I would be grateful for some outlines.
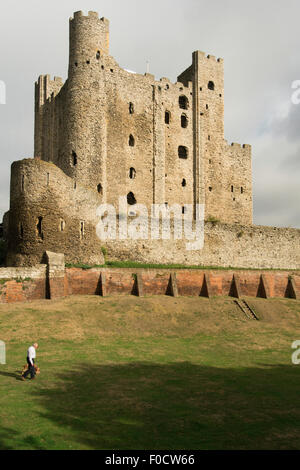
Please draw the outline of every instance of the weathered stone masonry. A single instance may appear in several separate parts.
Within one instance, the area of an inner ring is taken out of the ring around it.
[[[224,79],[223,60],[199,51],[193,53],[191,66],[179,74],[177,83],[171,83],[166,77],[156,81],[153,75],[131,73],[121,68],[109,54],[109,22],[94,12],[76,12],[70,20],[69,65],[68,78],[64,84],[60,77],[40,76],[35,86],[35,146],[34,157],[13,163],[11,173],[10,212],[6,214],[4,227],[8,244],[7,264],[14,266],[31,266],[42,262],[46,251],[63,252],[68,263],[103,264],[103,246],[107,249],[109,258],[126,259],[156,263],[175,263],[226,266],[295,269],[300,267],[300,231],[293,229],[278,229],[252,226],[252,200],[251,145],[228,144],[224,137]],[[118,208],[118,197],[127,195],[130,203],[142,203],[150,210],[151,204],[192,204],[195,212],[196,204],[205,204],[205,241],[203,250],[188,252],[185,247],[186,240],[173,241],[153,240],[101,242],[96,235],[96,210],[100,203],[109,203]]]

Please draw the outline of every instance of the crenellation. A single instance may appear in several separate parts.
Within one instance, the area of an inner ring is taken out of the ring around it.
[[[74,12],[73,17],[71,17],[71,20],[79,18],[84,16],[83,11],[76,11],[78,12]]]
[[[36,88],[39,90],[40,96],[39,100],[39,104],[42,105],[51,97],[52,93],[54,93],[54,95],[58,94],[63,85],[63,79],[60,77],[54,76],[53,80],[51,80],[51,78],[50,74],[45,74],[47,75],[41,75],[35,83]]]
[[[98,12],[89,11],[88,14],[88,16],[92,18],[99,19],[99,15]],[[102,18],[101,20],[103,21]]]
[[[171,84],[171,83],[170,79],[166,77],[162,77],[161,79],[160,77],[160,82],[166,82]]]
[[[109,20],[107,18],[103,17],[99,18],[99,13],[97,12],[91,11],[90,10],[86,16],[83,11],[78,11],[73,14],[73,15],[74,16],[69,18],[70,22],[74,21],[75,20],[83,20],[81,19],[87,20],[91,19],[92,20],[96,20],[101,22],[107,25],[109,24]]]

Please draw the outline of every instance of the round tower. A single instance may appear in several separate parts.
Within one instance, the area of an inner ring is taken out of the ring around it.
[[[109,21],[104,18],[99,19],[98,12],[89,12],[88,16],[84,16],[82,11],[74,12],[74,17],[70,18],[69,39],[69,78],[79,70],[86,70],[88,66],[97,66],[102,55],[104,54],[109,55]]]
[[[63,110],[64,129],[61,150],[60,166],[66,174],[74,179],[74,190],[78,183],[98,191],[100,197],[102,193],[98,190],[104,186],[105,145],[106,139],[105,114],[106,105],[105,80],[103,61],[108,56],[109,48],[109,21],[103,18],[99,19],[98,13],[90,12],[85,17],[81,11],[74,13],[74,17],[70,19],[70,40],[69,71],[65,95]]]

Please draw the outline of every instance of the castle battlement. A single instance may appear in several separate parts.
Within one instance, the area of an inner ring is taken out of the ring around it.
[[[97,12],[90,11],[89,10],[88,15],[84,15],[83,11],[78,11],[73,14],[73,17],[70,17],[70,21],[76,20],[80,18],[93,19],[95,19],[101,21],[105,23],[109,23],[109,20],[103,17],[99,18],[99,13]]]
[[[193,86],[192,82],[187,82],[186,84],[179,82],[172,83],[170,79],[164,77],[159,79],[159,81],[155,81],[155,85],[159,88],[157,89],[167,91],[174,89],[178,90],[179,93],[184,91],[184,89],[187,93],[188,91],[192,91]]]
[[[207,59],[211,61],[212,62],[221,63],[221,65],[224,61],[223,58],[218,58],[215,56],[211,54],[206,54],[205,52],[197,50],[196,52],[200,58],[201,57],[204,61],[204,59]]]
[[[251,145],[247,144],[243,144],[232,142],[234,143],[228,144],[225,140],[227,146],[231,149],[234,150],[244,150],[244,153],[250,154],[251,157],[251,149],[252,149]]]
[[[241,144],[239,143],[233,143],[235,142],[231,143],[231,147],[240,148],[241,148]]]
[[[51,76],[48,74],[44,75],[40,75],[38,79],[35,83],[38,84],[39,81],[44,79],[45,80],[50,84],[54,83],[55,82],[59,84],[63,84],[63,79],[61,77],[55,76],[54,75],[53,80],[51,80]]]
[[[44,105],[47,101],[51,101],[60,91],[64,84],[63,79],[60,77],[54,76],[53,81],[48,73],[45,75],[40,75],[38,79],[35,83],[35,105],[36,109]]]

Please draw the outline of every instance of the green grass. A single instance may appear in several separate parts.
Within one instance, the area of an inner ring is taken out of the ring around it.
[[[0,306],[0,325],[2,337],[7,342],[7,366],[0,365],[0,449],[300,449],[300,443],[300,366],[291,365],[291,342],[299,338],[300,303],[288,299],[267,301],[258,298],[254,303],[263,320],[259,322],[245,320],[230,299],[168,298],[149,297],[144,299],[124,296],[104,299],[96,297],[69,298],[61,301]],[[39,340],[38,363],[42,371],[35,381],[20,382],[18,372],[23,364],[27,347],[34,340]]]
[[[88,265],[84,263],[66,263],[66,268],[79,268],[83,269],[102,268],[107,268],[111,267],[116,268],[132,268],[155,269],[174,269],[178,270],[182,269],[195,270],[230,270],[261,271],[261,268],[248,268],[234,267],[230,266],[228,267],[212,266],[192,265],[192,266],[177,264],[164,264],[146,263],[131,261],[120,261],[106,260],[105,264],[101,265]],[[263,271],[298,271],[300,270],[286,269],[279,269],[267,268]]]

